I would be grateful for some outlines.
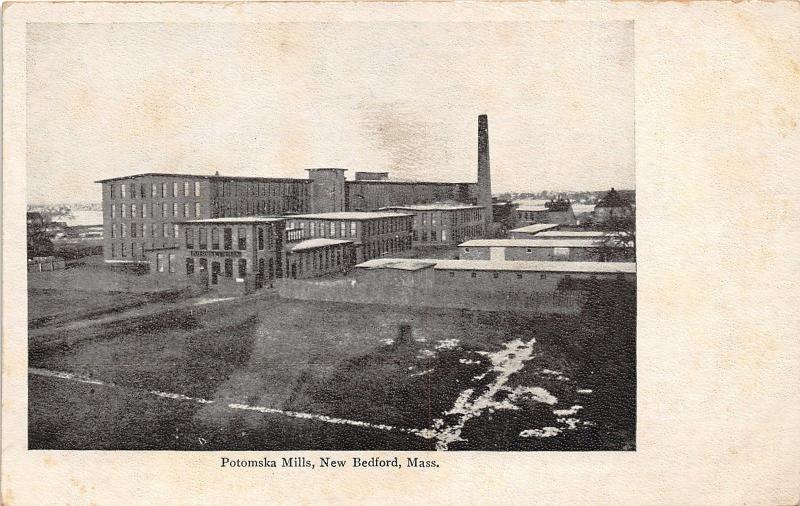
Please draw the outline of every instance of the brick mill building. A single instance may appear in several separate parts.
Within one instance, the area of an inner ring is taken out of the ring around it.
[[[485,223],[484,208],[479,206],[439,203],[425,204],[386,207],[382,210],[412,214],[413,216],[412,245],[417,246],[450,245],[485,235]]]

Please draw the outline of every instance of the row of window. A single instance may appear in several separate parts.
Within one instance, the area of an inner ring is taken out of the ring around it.
[[[443,230],[439,233],[438,231],[434,230],[429,231],[425,230],[421,231],[418,235],[418,231],[414,230],[413,233],[413,240],[423,242],[444,242],[448,241],[449,234],[447,230]]]
[[[515,275],[517,279],[523,279],[523,273],[508,273],[508,278],[513,274]],[[547,279],[547,275],[544,273],[533,273],[530,275],[538,275],[539,279]],[[491,274],[492,279],[498,279],[501,273],[497,272],[486,273]],[[474,272],[470,272],[470,278],[477,278],[479,273],[472,271]],[[454,279],[455,275],[455,271],[449,271],[449,277]],[[570,275],[565,275],[563,279],[570,279]],[[504,277],[506,277],[505,274],[504,272]],[[526,274],[525,276],[530,276]]]
[[[158,198],[177,197],[181,196],[188,197],[200,197],[200,181],[190,182],[186,181],[181,183],[177,182],[167,183],[168,182],[148,184],[125,183],[113,184],[109,184],[109,193],[111,199],[140,198]]]
[[[187,226],[184,233],[184,240],[187,249],[195,249],[195,245],[200,250],[208,250],[210,245],[210,250],[232,250],[234,242],[234,231],[236,231],[236,241],[237,249],[242,251],[247,249],[247,227],[224,227],[220,228],[214,227],[209,229],[202,227],[195,229]],[[277,244],[276,230],[272,227],[258,227],[256,237],[256,246],[258,250],[271,249],[275,248]],[[222,230],[222,248],[220,248],[220,230]]]
[[[397,237],[389,239],[385,239],[366,243],[364,247],[364,255],[366,261],[384,254],[391,254],[406,250],[411,248],[412,236],[407,236],[402,238]]]
[[[293,196],[281,197],[281,200],[261,200],[257,201],[249,200],[236,200],[217,202],[216,200],[213,207],[213,214],[218,217],[226,217],[249,216],[259,214],[270,215],[288,213],[298,213],[307,211],[306,202]]]
[[[233,181],[223,181],[218,184],[219,192],[219,196],[224,197],[265,196],[303,196],[307,194],[308,183],[304,180],[296,182],[255,182]]]
[[[123,242],[119,243],[111,243],[110,254],[111,258],[133,258],[135,257],[140,258],[144,257],[145,243],[131,242],[130,244]]]
[[[178,238],[179,228],[178,224],[162,223],[135,223],[128,224],[124,223],[116,224],[111,224],[110,233],[111,238],[143,237]]]
[[[109,215],[111,219],[118,218],[163,218],[177,217],[188,218],[201,218],[201,203],[197,202],[193,203],[187,202],[183,203],[173,202],[170,207],[168,202],[163,202],[159,205],[156,203],[142,203],[140,206],[135,203],[127,204],[116,204],[112,203],[109,208]],[[160,210],[160,216],[156,216],[156,210]]]
[[[309,252],[300,253],[297,257],[287,258],[286,263],[286,276],[293,278],[302,277],[303,272],[310,271],[313,273],[341,268],[345,265],[346,259],[341,247],[334,248],[322,248]]]
[[[300,229],[304,231],[299,235],[304,237],[353,238],[358,237],[358,226],[356,221],[322,220],[318,221],[302,220],[296,221],[288,221],[288,229]],[[379,220],[361,222],[362,231],[365,236],[378,235],[412,230],[411,224],[408,220],[396,219],[383,219]]]
[[[224,276],[229,278],[233,276],[233,259],[224,259],[224,270],[220,272],[220,263],[216,261],[212,262],[212,283],[216,284],[216,275],[224,274]],[[243,258],[237,260],[238,274],[238,278],[245,278],[247,271],[247,260]],[[195,273],[195,258],[186,258],[185,265],[185,271],[187,275],[191,275]],[[200,258],[197,266],[199,274],[205,274],[208,269],[208,260],[204,258]],[[172,260],[169,260],[170,272],[176,272],[171,269]],[[164,255],[160,252],[157,256],[157,266],[159,265],[158,260],[158,255]],[[159,272],[164,272],[164,270],[157,267]],[[170,253],[170,257],[175,256]],[[270,258],[270,264],[273,262]],[[272,269],[271,264],[269,269]]]

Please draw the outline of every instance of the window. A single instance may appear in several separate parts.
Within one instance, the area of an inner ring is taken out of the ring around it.
[[[340,224],[340,237],[346,237],[346,224],[343,220]]]
[[[130,232],[130,236],[133,237],[137,237],[137,228],[138,228],[136,223],[131,223]]]
[[[516,276],[518,279],[522,279],[523,277],[524,276],[520,273],[517,273]]]
[[[134,183],[130,183],[130,197],[132,198],[136,198],[136,186]]]
[[[264,231],[262,227],[258,227],[258,233],[257,240],[258,250],[263,250],[264,248]]]
[[[162,236],[163,238],[167,238],[168,237],[169,229],[169,224],[165,223],[163,223],[162,226]]]
[[[120,224],[120,237],[124,238],[125,236],[126,238],[127,230],[127,226],[125,223],[121,223],[123,224]]]
[[[499,277],[499,273],[495,272],[493,274],[493,278],[496,279]]]
[[[194,196],[200,196],[200,182],[198,181],[197,180],[194,184]]]
[[[116,204],[112,204],[111,207],[111,217],[112,219],[116,217]]]
[[[111,253],[110,253],[112,258],[115,258],[116,256],[116,251],[115,244],[112,243],[111,246]]]
[[[126,198],[126,188],[125,184],[121,184],[120,186],[121,194],[121,198]]]
[[[470,252],[470,248],[469,247],[465,247],[464,250],[466,252]]]
[[[145,184],[141,184],[140,187],[140,198],[144,199],[146,196],[146,186]]]
[[[356,222],[350,222],[350,235],[351,237],[355,237],[356,235]]]
[[[162,205],[162,218],[166,218],[168,214],[168,204],[165,202],[163,202]]]
[[[212,238],[212,249],[214,250],[218,250],[220,249],[219,230],[218,228],[212,228],[211,236]]]
[[[169,273],[176,273],[175,256],[177,256],[173,253],[169,253],[168,256],[168,267]]]
[[[151,197],[154,198],[157,196],[157,191],[158,185],[154,183],[153,183],[151,187]]]
[[[228,227],[227,227],[223,229],[223,237],[224,249],[227,250],[231,250],[232,248],[232,229]]]
[[[247,260],[243,258],[242,258],[238,260],[238,277],[243,279],[246,275],[247,267]]]
[[[203,250],[207,249],[207,232],[205,228],[200,228],[199,231],[199,249]]]
[[[172,187],[172,197],[177,197],[178,195],[178,184],[177,182],[173,182]]]
[[[156,257],[157,271],[160,272],[164,272],[165,268],[165,254],[163,253],[157,253]]]
[[[190,183],[188,182],[184,182],[183,185],[183,192],[184,196],[189,196],[190,187]]]
[[[112,184],[110,185],[109,186],[110,198],[115,198],[115,196],[114,185]]]
[[[194,247],[194,236],[193,229],[189,227],[188,226],[185,230],[185,238],[186,248],[189,249],[193,249]]]
[[[110,236],[111,238],[115,238],[116,236],[116,225],[114,224],[112,224],[110,228]]]
[[[454,276],[454,272],[450,271],[452,272],[449,272],[449,277],[453,278]]]
[[[179,237],[179,225],[175,224],[173,226],[173,233],[172,237],[176,238],[177,240]]]
[[[143,218],[147,218],[148,216],[147,210],[148,206],[147,203],[143,203],[141,209],[141,217]]]
[[[151,225],[151,237],[155,237],[156,235],[156,224],[154,223],[152,224]]]
[[[239,227],[237,232],[238,246],[238,250],[246,250],[247,246],[247,231],[246,227]]]
[[[201,217],[201,207],[199,202],[196,202],[194,205],[194,216],[197,218]]]
[[[172,209],[172,215],[173,217],[177,217],[178,215],[178,204],[177,202],[173,202]]]
[[[126,211],[127,207],[125,204],[121,204],[120,209],[121,207],[121,216],[122,218],[126,218],[127,217],[127,213]]]
[[[544,280],[545,278],[546,280],[546,274],[542,273],[540,275],[540,279]]]
[[[441,234],[441,241],[443,242],[447,241],[447,230],[442,230]]]
[[[310,225],[310,237],[316,237],[316,231],[315,222],[311,222]]]
[[[194,259],[192,258],[187,258],[186,261],[186,274],[191,276],[194,272],[195,265],[194,263]]]
[[[161,188],[161,198],[166,198],[167,194],[167,183],[162,183]]]
[[[471,272],[471,278],[476,278],[477,276],[476,272]]]
[[[135,218],[137,214],[137,206],[134,202],[134,204],[131,204],[131,218]]]
[[[532,248],[526,248],[526,252],[528,253],[532,253]]]
[[[231,258],[227,258],[224,262],[224,275],[227,277],[232,277],[233,273],[233,261]],[[230,229],[225,229],[228,230]]]
[[[207,270],[207,259],[203,258],[199,259],[199,272],[204,274]]]
[[[331,238],[335,237],[336,229],[336,223],[333,221],[331,221],[330,226],[330,236]]]

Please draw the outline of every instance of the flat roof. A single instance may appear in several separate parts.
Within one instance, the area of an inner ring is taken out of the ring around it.
[[[349,184],[412,184],[439,185],[476,185],[476,182],[443,182],[421,181],[411,181],[389,180],[347,180],[346,183]]]
[[[519,205],[517,208],[518,211],[539,212],[546,211],[550,212],[549,211],[548,207],[543,206]]]
[[[355,266],[356,268],[371,269],[393,269],[400,270],[415,271],[434,266],[440,260],[432,259],[416,259],[394,258],[377,258],[362,263]]]
[[[314,238],[301,241],[290,248],[290,251],[300,251],[314,249],[327,246],[339,245],[341,244],[352,243],[352,241],[339,239],[319,238]]]
[[[578,262],[556,261],[510,261],[488,260],[438,260],[435,269],[442,270],[499,271],[555,272],[578,273],[636,273],[636,264],[632,262]]]
[[[591,238],[583,239],[535,239],[479,239],[467,241],[458,245],[460,247],[559,247],[563,247],[584,248],[597,247],[603,244],[601,240]]]
[[[354,221],[387,218],[412,216],[410,214],[386,212],[372,212],[346,211],[344,212],[337,212],[321,213],[292,215],[288,216],[289,219],[295,218],[300,219],[320,219],[343,220],[350,220]]]
[[[260,216],[244,216],[242,217],[230,217],[214,218],[202,219],[188,220],[182,223],[203,224],[226,223],[238,223],[242,224],[255,223],[264,223],[286,221],[286,217]]]
[[[509,232],[539,233],[539,232],[553,228],[558,227],[560,224],[548,224],[538,223],[527,226],[513,229]]]
[[[537,234],[537,237],[553,237],[576,238],[596,238],[614,235],[614,233],[598,231],[545,231]]]
[[[483,206],[464,204],[430,203],[432,204],[401,205],[403,206],[387,206],[379,209],[386,210],[394,209],[420,211],[435,210],[445,210],[443,211],[452,210],[477,209],[483,209]]]
[[[246,176],[201,175],[170,173],[140,173],[138,174],[130,175],[104,179],[95,181],[95,183],[101,183],[120,180],[131,179],[141,177],[170,177],[183,178],[206,179],[229,180],[268,182],[292,182],[311,183],[311,179],[297,178],[280,178],[268,177]]]

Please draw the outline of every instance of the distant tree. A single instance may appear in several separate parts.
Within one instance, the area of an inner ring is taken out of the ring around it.
[[[27,257],[30,258],[44,256],[52,256],[55,250],[54,246],[46,230],[46,221],[40,213],[28,213],[27,224]]]
[[[636,257],[636,227],[635,210],[628,214],[621,216],[613,216],[603,222],[602,228],[610,233],[602,239],[601,245],[598,248],[601,260],[610,260],[618,256],[622,255],[635,261]]]

